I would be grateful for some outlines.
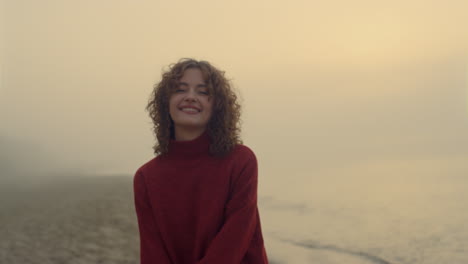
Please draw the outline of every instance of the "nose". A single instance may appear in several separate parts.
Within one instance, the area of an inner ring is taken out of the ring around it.
[[[189,89],[184,100],[186,101],[190,101],[192,102],[196,101],[196,96],[195,89]]]

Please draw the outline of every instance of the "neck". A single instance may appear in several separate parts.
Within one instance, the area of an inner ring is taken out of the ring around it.
[[[169,143],[169,147],[168,158],[183,159],[188,159],[195,158],[207,155],[209,155],[210,143],[210,138],[206,130],[202,134],[192,140],[184,140],[186,141],[171,139]]]
[[[204,128],[196,129],[190,128],[192,129],[186,129],[179,127],[175,127],[175,140],[178,141],[189,141],[194,139],[198,137],[205,132],[206,129]]]

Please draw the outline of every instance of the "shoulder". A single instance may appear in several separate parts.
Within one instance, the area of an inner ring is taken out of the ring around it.
[[[243,164],[250,163],[257,164],[257,159],[255,154],[253,150],[249,147],[245,145],[241,144],[237,144],[233,149],[230,154],[232,160],[234,160],[238,165]]]
[[[233,183],[237,186],[242,186],[249,182],[255,181],[257,180],[258,168],[257,159],[255,154],[253,150],[249,147],[245,145],[241,144],[237,144],[234,148],[231,153],[232,161],[231,166],[232,164],[232,179]]]
[[[255,158],[256,157],[254,151],[249,147],[243,144],[236,144],[233,149],[231,155],[236,156],[242,156],[246,157]]]
[[[143,175],[147,175],[152,173],[158,167],[158,163],[160,163],[160,156],[156,156],[143,164],[136,170],[135,175],[135,179],[138,177],[143,177]],[[142,176],[137,176],[140,175]]]

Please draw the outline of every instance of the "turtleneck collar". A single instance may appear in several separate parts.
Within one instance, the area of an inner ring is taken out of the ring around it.
[[[169,150],[168,152],[169,156],[181,156],[185,157],[197,156],[209,153],[210,142],[210,138],[206,129],[201,135],[196,138],[192,140],[184,141],[178,141],[170,138],[169,146]]]

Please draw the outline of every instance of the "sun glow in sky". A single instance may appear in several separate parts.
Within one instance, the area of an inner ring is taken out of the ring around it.
[[[378,158],[391,157],[405,159],[407,155],[464,156],[467,144],[466,62],[468,42],[467,17],[468,3],[461,1],[332,1],[322,2],[300,1],[240,1],[230,2],[210,1],[52,1],[7,1],[3,0],[2,41],[1,136],[37,143],[49,156],[65,166],[88,169],[92,171],[118,171],[132,173],[138,165],[152,157],[150,122],[144,107],[154,83],[160,79],[161,69],[185,56],[208,60],[225,71],[243,98],[243,135],[246,143],[252,147],[265,165],[264,169],[280,182],[284,180],[277,172],[295,167],[298,172],[316,166],[352,162],[370,157]],[[280,166],[283,155],[278,155],[277,148],[294,158],[286,162],[287,166]]]

